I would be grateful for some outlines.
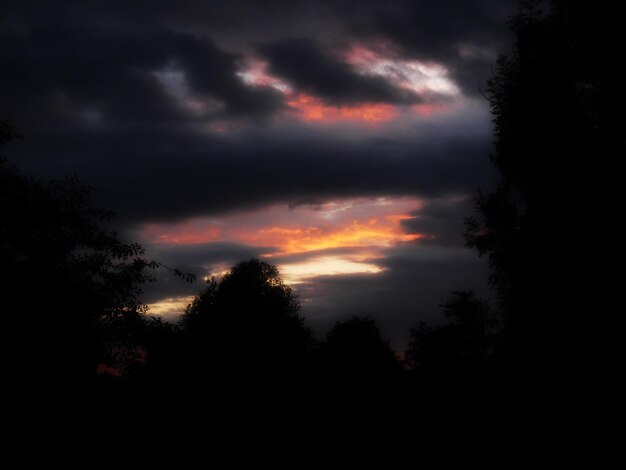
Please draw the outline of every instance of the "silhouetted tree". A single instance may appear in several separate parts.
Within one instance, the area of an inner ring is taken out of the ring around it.
[[[379,329],[374,320],[355,316],[345,321],[337,322],[326,336],[325,340],[320,346],[319,354],[323,373],[333,382],[362,385],[363,381],[371,384],[380,384],[391,379],[400,372],[401,368],[388,341],[384,341],[381,337]]]
[[[132,350],[121,347],[129,335],[129,329],[120,325],[139,316],[143,311],[137,297],[141,284],[152,279],[147,269],[158,265],[143,258],[142,246],[120,242],[116,234],[102,227],[111,214],[88,206],[91,188],[82,185],[74,178],[44,183],[23,176],[4,157],[0,157],[0,271],[6,336],[9,340],[5,360],[15,377],[14,384],[18,385],[22,382],[58,385],[65,381],[82,380],[94,375],[98,362]],[[2,122],[0,126],[0,146],[9,142],[17,136],[8,123]]]
[[[133,361],[126,365],[126,379],[131,385],[143,387],[143,393],[154,393],[154,390],[171,393],[177,385],[181,356],[181,337],[178,325],[168,322],[157,316],[151,315],[140,315],[132,324],[127,326],[127,331],[132,333],[132,342],[128,342],[135,347],[135,356]]]
[[[463,378],[478,379],[486,369],[491,360],[496,339],[497,323],[487,303],[476,298],[471,291],[454,292],[454,298],[442,306],[447,322],[441,326],[433,327],[423,322],[416,328],[411,329],[411,342],[404,358],[413,370],[429,379],[445,380]]]
[[[225,378],[234,383],[255,382],[259,387],[292,380],[306,373],[309,350],[312,344],[312,335],[300,313],[300,305],[291,288],[284,284],[276,267],[255,259],[236,264],[219,282],[211,280],[203,293],[198,296],[188,308],[182,319],[186,351],[185,361],[191,378],[197,380],[215,379],[215,383],[223,387]]]
[[[610,265],[621,242],[618,229],[621,174],[617,166],[625,151],[625,90],[620,75],[615,73],[615,61],[621,56],[619,20],[600,2],[556,0],[523,2],[521,12],[510,22],[517,40],[512,54],[498,60],[495,73],[486,90],[494,118],[496,142],[492,159],[500,174],[500,182],[496,190],[481,194],[478,200],[479,217],[469,220],[468,242],[490,259],[493,270],[492,283],[497,290],[500,305],[505,314],[505,347],[502,351],[507,363],[506,369],[519,376],[520,372],[540,374],[553,380],[564,370],[582,377],[594,367],[592,357],[609,330],[614,330],[617,282]]]

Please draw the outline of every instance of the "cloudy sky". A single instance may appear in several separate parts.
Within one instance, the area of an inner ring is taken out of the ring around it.
[[[152,258],[198,275],[200,282],[190,286],[161,272],[158,283],[148,286],[143,295],[155,314],[176,315],[202,287],[202,277],[220,274],[237,261],[257,256],[277,266],[298,294],[311,325],[320,333],[336,320],[355,314],[372,316],[397,348],[405,346],[410,325],[438,318],[439,306],[453,290],[472,288],[485,294],[487,271],[484,261],[463,245],[463,217],[471,214],[477,188],[492,185],[495,177],[489,162],[491,127],[488,105],[480,93],[499,53],[508,48],[507,17],[515,12],[515,0],[397,0],[261,1],[52,0],[4,3],[0,7],[0,117],[10,120],[26,138],[6,151],[26,174],[49,179],[74,174],[97,187],[96,205],[118,212],[117,228],[128,241],[141,241]]]

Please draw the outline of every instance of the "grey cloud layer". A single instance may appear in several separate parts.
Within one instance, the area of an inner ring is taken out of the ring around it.
[[[165,4],[152,4],[143,23],[134,15],[136,4],[122,17],[116,2],[106,11],[94,3],[59,2],[72,7],[66,15],[50,1],[45,8],[28,5],[8,12],[6,18],[18,18],[0,31],[0,51],[6,71],[0,89],[0,115],[11,120],[28,139],[15,149],[18,163],[41,176],[59,176],[74,172],[100,188],[101,200],[126,218],[169,219],[285,200],[289,202],[365,194],[406,194],[437,195],[470,191],[485,180],[486,133],[438,136],[421,139],[406,135],[376,139],[367,137],[359,139],[326,138],[323,131],[302,132],[288,127],[269,136],[264,131],[237,134],[236,140],[211,137],[201,128],[208,120],[225,118],[258,119],[272,115],[283,106],[279,92],[267,87],[248,87],[236,76],[241,56],[221,50],[208,37],[172,30]],[[283,39],[260,46],[273,68],[300,87],[337,103],[365,101],[410,102],[418,98],[395,88],[381,78],[361,76],[322,50],[316,38],[297,41]],[[154,73],[167,67],[183,71],[193,99],[214,99],[223,105],[217,111],[192,113],[169,95]],[[374,4],[361,12],[362,21],[372,23],[380,5]],[[188,5],[171,16],[179,21],[194,9]],[[202,3],[189,2],[199,10],[191,20],[207,12]],[[317,8],[331,13],[337,7],[320,2]],[[286,21],[303,21],[288,11]],[[279,25],[279,18],[266,18],[268,22]]]
[[[427,197],[471,193],[480,185],[490,182],[491,174],[486,156],[489,146],[484,136],[452,136],[446,141],[422,139],[365,140],[354,142],[320,140],[317,133],[290,142],[251,136],[233,141],[183,132],[179,135],[169,130],[160,135],[135,131],[123,132],[119,131],[60,135],[20,143],[13,153],[32,171],[43,175],[62,175],[75,172],[99,188],[98,197],[119,213],[122,218],[139,221],[180,219],[197,214],[219,213],[239,208],[261,206],[273,202],[294,203],[363,195],[396,195],[411,194]]]
[[[256,48],[270,60],[272,69],[303,89],[317,93],[332,102],[380,101],[398,103],[419,101],[419,97],[394,87],[381,78],[361,76],[318,46],[329,35],[336,44],[345,43],[356,35],[366,39],[387,38],[400,45],[408,56],[423,60],[432,60],[448,66],[466,91],[474,94],[487,77],[496,51],[501,50],[506,42],[504,20],[512,11],[513,1],[489,0],[474,2],[451,0],[439,2],[398,0],[391,2],[324,1],[300,3],[277,1],[264,2],[261,9],[257,2],[233,1],[225,5],[221,2],[189,1],[179,5],[161,1],[109,2],[105,3],[66,0],[4,5],[0,24],[0,52],[6,72],[2,80],[2,114],[24,128],[44,124],[62,126],[74,114],[96,109],[108,118],[133,122],[171,122],[191,119],[164,94],[152,72],[173,62],[186,73],[190,87],[199,97],[210,96],[224,104],[223,116],[264,116],[275,112],[282,104],[281,97],[272,89],[246,87],[236,76],[239,56],[223,49],[230,46]],[[305,39],[288,40],[299,32]]]
[[[465,218],[472,216],[475,211],[476,202],[474,197],[466,196],[454,196],[450,197],[434,198],[427,201],[423,207],[413,213],[414,218],[403,220],[401,224],[406,232],[423,234],[428,237],[418,240],[421,245],[464,246],[465,240],[463,234],[466,228],[464,222]]]
[[[1,93],[3,114],[20,126],[53,129],[89,124],[88,112],[98,113],[100,119],[120,124],[152,126],[159,125],[179,125],[203,118],[268,115],[279,109],[282,102],[277,91],[267,88],[250,88],[237,77],[239,57],[220,50],[208,39],[162,30],[137,33],[129,31],[116,31],[81,28],[71,29],[59,29],[41,26],[23,34],[8,32],[0,33],[0,51],[6,70],[11,71],[3,79]],[[212,116],[198,116],[184,111],[176,99],[168,95],[155,73],[169,66],[178,68],[184,73],[190,90],[195,98],[213,98],[223,105],[223,110]]]
[[[508,17],[516,12],[517,0],[484,0],[472,1],[462,0],[428,1],[403,0],[390,2],[380,0],[374,2],[366,9],[367,13],[358,16],[350,25],[353,32],[364,37],[371,37],[373,33],[389,39],[403,48],[406,54],[424,60],[431,60],[446,65],[465,93],[476,94],[489,76],[496,56],[506,50],[511,39],[505,24]],[[336,6],[341,12],[351,8],[352,2],[337,1]]]

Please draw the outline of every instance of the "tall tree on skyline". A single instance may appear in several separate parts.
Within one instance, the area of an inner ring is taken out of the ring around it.
[[[499,59],[486,91],[493,115],[495,128],[495,148],[491,159],[500,173],[500,182],[495,190],[481,194],[478,200],[478,218],[468,220],[468,243],[489,257],[493,272],[491,280],[505,315],[506,357],[516,365],[515,370],[556,376],[560,373],[588,373],[592,366],[590,351],[580,347],[584,343],[598,345],[612,321],[615,279],[608,269],[610,260],[619,245],[616,228],[618,190],[617,163],[624,150],[624,89],[613,69],[617,44],[617,25],[601,6],[590,2],[556,0],[550,1],[523,1],[522,11],[509,22],[517,40],[512,53]]]
[[[186,360],[193,380],[203,381],[208,377],[228,377],[234,380],[260,381],[269,384],[275,381],[289,380],[306,372],[306,363],[312,340],[312,334],[300,312],[300,305],[297,297],[290,287],[284,284],[276,267],[256,258],[236,264],[219,282],[211,280],[206,288],[189,306],[182,320],[187,350]]]

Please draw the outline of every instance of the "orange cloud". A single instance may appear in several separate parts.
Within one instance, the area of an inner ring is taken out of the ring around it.
[[[315,277],[320,276],[357,275],[372,276],[381,275],[387,268],[380,262],[386,249],[399,243],[417,240],[426,236],[419,233],[406,233],[401,221],[413,218],[412,214],[424,204],[416,197],[380,197],[332,200],[321,203],[291,207],[285,204],[270,205],[261,209],[227,214],[217,217],[196,218],[169,224],[150,224],[141,228],[140,237],[144,242],[166,245],[182,245],[225,241],[255,246],[268,258],[274,258],[285,281],[291,284],[305,284]],[[149,313],[167,317],[182,313],[192,299],[188,297],[171,297],[151,304]],[[205,275],[221,277],[232,265],[224,260],[216,265],[205,266]]]
[[[148,224],[141,229],[140,239],[150,243],[165,244],[195,244],[227,241],[267,248],[267,256],[300,253],[343,247],[388,247],[401,242],[408,242],[423,238],[422,233],[405,233],[402,221],[414,217],[409,214],[420,207],[420,201],[413,198],[380,198],[331,201],[318,206],[303,206],[292,208],[280,205],[270,206],[263,210],[229,214],[219,218],[196,218],[173,224]]]
[[[288,105],[296,116],[301,120],[314,122],[331,123],[344,120],[347,121],[360,121],[370,123],[376,123],[391,120],[397,116],[397,109],[392,105],[381,103],[364,104],[352,106],[331,106],[324,104],[322,100],[313,96],[305,94],[298,94],[293,98],[286,101]]]
[[[277,246],[280,250],[280,254],[290,254],[343,247],[390,246],[395,243],[413,241],[421,238],[422,234],[405,234],[398,222],[408,217],[401,215],[394,215],[381,222],[377,218],[364,221],[354,219],[347,225],[331,227],[326,229],[314,226],[300,229],[293,229],[282,227],[269,227],[254,234],[245,241],[265,246]]]
[[[328,224],[324,226],[293,227],[281,226],[271,226],[248,229],[241,227],[230,230],[207,229],[187,232],[184,226],[171,230],[165,230],[157,225],[149,225],[143,229],[143,238],[155,243],[166,244],[197,244],[228,240],[263,247],[276,247],[277,252],[266,255],[290,254],[344,247],[364,247],[371,246],[386,247],[401,242],[408,242],[423,238],[422,234],[404,232],[399,222],[411,217],[401,214],[387,216],[382,219],[375,218],[364,220],[353,219],[346,224]]]

